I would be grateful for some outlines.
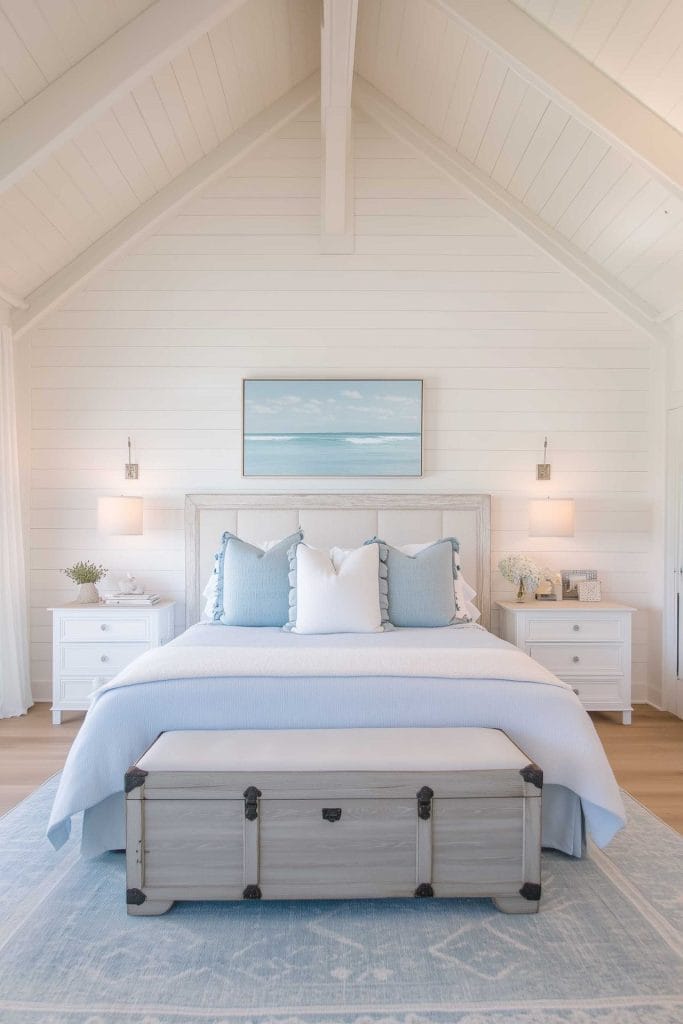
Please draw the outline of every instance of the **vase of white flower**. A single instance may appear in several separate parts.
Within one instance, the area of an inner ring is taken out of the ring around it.
[[[499,570],[504,578],[517,586],[516,600],[521,603],[525,601],[525,594],[534,590],[538,587],[541,575],[541,569],[530,559],[523,555],[513,555],[503,558],[499,563]]]

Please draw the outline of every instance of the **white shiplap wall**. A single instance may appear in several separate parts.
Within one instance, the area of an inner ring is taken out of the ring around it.
[[[657,536],[660,430],[655,409],[662,378],[657,347],[471,197],[359,115],[355,127],[356,253],[348,256],[319,255],[319,120],[312,109],[189,206],[176,219],[44,322],[31,336],[32,436],[31,553],[33,678],[36,696],[47,697],[50,673],[49,605],[72,594],[60,569],[80,557],[102,560],[115,574],[132,570],[150,586],[183,601],[183,496],[189,491],[351,489],[490,491],[493,495],[494,561],[510,550],[534,551],[555,568],[585,564],[599,569],[608,595],[638,604],[634,645],[636,696],[646,696],[646,678],[658,679],[660,595],[652,556]],[[420,480],[242,480],[240,476],[240,378],[264,375],[424,376],[425,382],[425,476]],[[526,535],[526,498],[538,494],[534,469],[547,431],[554,479],[540,491],[577,497],[578,533],[570,541],[531,541]],[[97,494],[122,492],[126,434],[131,433],[142,479],[131,490],[147,496],[144,537],[99,539],[94,528]],[[494,596],[508,595],[511,589],[495,575]]]

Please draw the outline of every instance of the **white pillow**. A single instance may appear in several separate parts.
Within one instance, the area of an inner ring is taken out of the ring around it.
[[[464,617],[475,623],[480,617],[482,612],[472,603],[477,593],[466,580],[461,570],[457,570],[454,580],[454,588],[458,618],[462,619]],[[399,546],[398,550],[408,555],[416,555],[436,542],[431,542]]]
[[[202,621],[213,621],[217,593],[218,577],[216,572],[212,571],[205,587],[202,592],[202,596],[207,600],[202,614]],[[277,540],[271,540],[254,544],[264,551],[269,551],[279,543],[282,538]]]
[[[296,546],[296,619],[290,631],[301,634],[358,633],[382,632],[379,586],[379,545],[367,545],[354,549],[333,548],[329,551],[312,548],[302,542]]]

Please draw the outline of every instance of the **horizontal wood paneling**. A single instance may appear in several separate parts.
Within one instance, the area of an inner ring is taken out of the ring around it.
[[[635,603],[634,677],[637,697],[645,697],[648,672],[656,662],[657,633],[650,620],[659,600],[651,569],[656,519],[653,503],[657,443],[652,384],[660,369],[650,343],[520,236],[479,207],[475,200],[396,144],[362,115],[356,118],[356,253],[342,256],[320,256],[316,212],[320,192],[316,134],[308,114],[281,131],[269,146],[190,203],[183,213],[42,323],[30,336],[32,371],[31,585],[33,675],[37,695],[48,694],[50,638],[46,606],[73,593],[60,569],[79,557],[103,561],[115,576],[129,571],[179,601],[177,626],[183,616],[183,495],[188,491],[348,490],[489,491],[493,493],[493,559],[521,549],[556,569],[586,564],[599,570],[607,595]],[[284,375],[422,376],[425,380],[425,476],[418,480],[243,480],[240,475],[241,376]],[[527,538],[527,500],[547,492],[577,496],[577,535],[564,541]],[[127,490],[146,495],[144,536],[102,539],[96,532],[96,496]],[[534,471],[547,432],[554,475],[549,485],[537,485]],[[139,483],[127,485],[122,477],[129,432],[141,471]],[[511,587],[494,573],[494,597],[511,597]]]

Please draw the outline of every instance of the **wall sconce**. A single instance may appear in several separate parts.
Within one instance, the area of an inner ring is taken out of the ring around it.
[[[139,477],[139,464],[132,462],[131,445],[131,440],[129,435],[128,440],[128,461],[125,465],[125,480],[137,480]]]
[[[107,535],[141,535],[143,531],[143,498],[135,496],[98,497],[97,519],[98,523],[98,532]]]
[[[528,536],[533,537],[569,537],[574,536],[575,528],[575,501],[571,499],[547,499],[529,501],[529,525]]]
[[[545,436],[544,443],[544,447],[543,464],[537,464],[537,480],[547,481],[551,479],[551,467],[547,460],[547,454],[548,440]]]

